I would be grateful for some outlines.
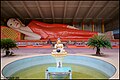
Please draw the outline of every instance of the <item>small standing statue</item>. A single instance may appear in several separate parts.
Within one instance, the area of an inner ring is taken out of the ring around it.
[[[62,45],[61,41],[59,37],[54,47],[55,48],[57,53],[59,53],[65,51],[63,48],[64,48],[63,43]]]
[[[58,38],[56,43],[54,47],[55,49],[51,52],[53,57],[55,58],[56,62],[56,67],[48,67],[45,73],[46,79],[47,79],[51,78],[48,76],[53,75],[55,79],[56,77],[58,79],[59,78],[60,80],[60,76],[63,80],[63,76],[65,78],[64,74],[65,75],[69,76],[70,79],[72,79],[72,74],[71,67],[62,67],[62,62],[63,58],[67,55],[67,53],[64,49],[64,47],[62,43],[61,42],[60,38]]]
[[[52,56],[54,56],[56,60],[57,66],[57,68],[61,68],[62,66],[62,61],[63,57],[67,55],[67,53],[64,49],[64,47],[62,43],[61,42],[60,38],[59,37],[54,47],[55,48],[52,53]]]

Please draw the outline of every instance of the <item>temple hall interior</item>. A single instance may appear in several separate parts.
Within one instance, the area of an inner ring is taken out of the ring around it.
[[[53,1],[52,0],[48,1],[33,0],[17,0],[19,1],[11,0],[2,0],[1,3],[1,61],[1,79],[7,79],[11,78],[20,79],[119,79],[119,21],[119,0],[106,0],[104,1],[80,0]],[[93,75],[89,73],[94,73]],[[56,63],[56,67],[54,67]],[[94,68],[91,70],[89,69]],[[68,76],[65,75],[68,74]],[[56,73],[55,71],[56,68]]]

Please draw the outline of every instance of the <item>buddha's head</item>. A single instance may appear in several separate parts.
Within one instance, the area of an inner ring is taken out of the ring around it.
[[[21,27],[22,25],[20,21],[14,18],[10,18],[7,22],[7,26],[9,26],[11,28],[17,29]]]
[[[59,40],[57,40],[57,44],[60,44],[62,42]]]

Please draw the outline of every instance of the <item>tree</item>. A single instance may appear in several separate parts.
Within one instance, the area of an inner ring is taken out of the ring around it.
[[[0,46],[1,44],[1,49],[3,49],[6,53],[5,57],[6,56],[9,56],[10,50],[10,49],[17,48],[18,48],[16,42],[14,40],[7,38],[5,39],[1,39],[1,43]]]
[[[93,49],[96,48],[96,55],[100,55],[100,48],[111,48],[112,49],[111,43],[109,39],[104,35],[94,35],[93,37],[88,40],[87,45],[91,47],[93,47]]]

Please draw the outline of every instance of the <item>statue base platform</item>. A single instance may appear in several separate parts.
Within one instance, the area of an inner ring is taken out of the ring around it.
[[[55,57],[63,57],[67,55],[67,52],[59,52],[61,53],[56,52],[52,52],[52,56]]]
[[[46,75],[46,79],[49,79],[50,77],[50,75],[55,75],[53,76],[57,75],[55,76],[60,75],[69,75],[69,78],[72,79],[72,72],[71,67],[63,67],[59,68],[55,67],[48,67],[45,74]]]

